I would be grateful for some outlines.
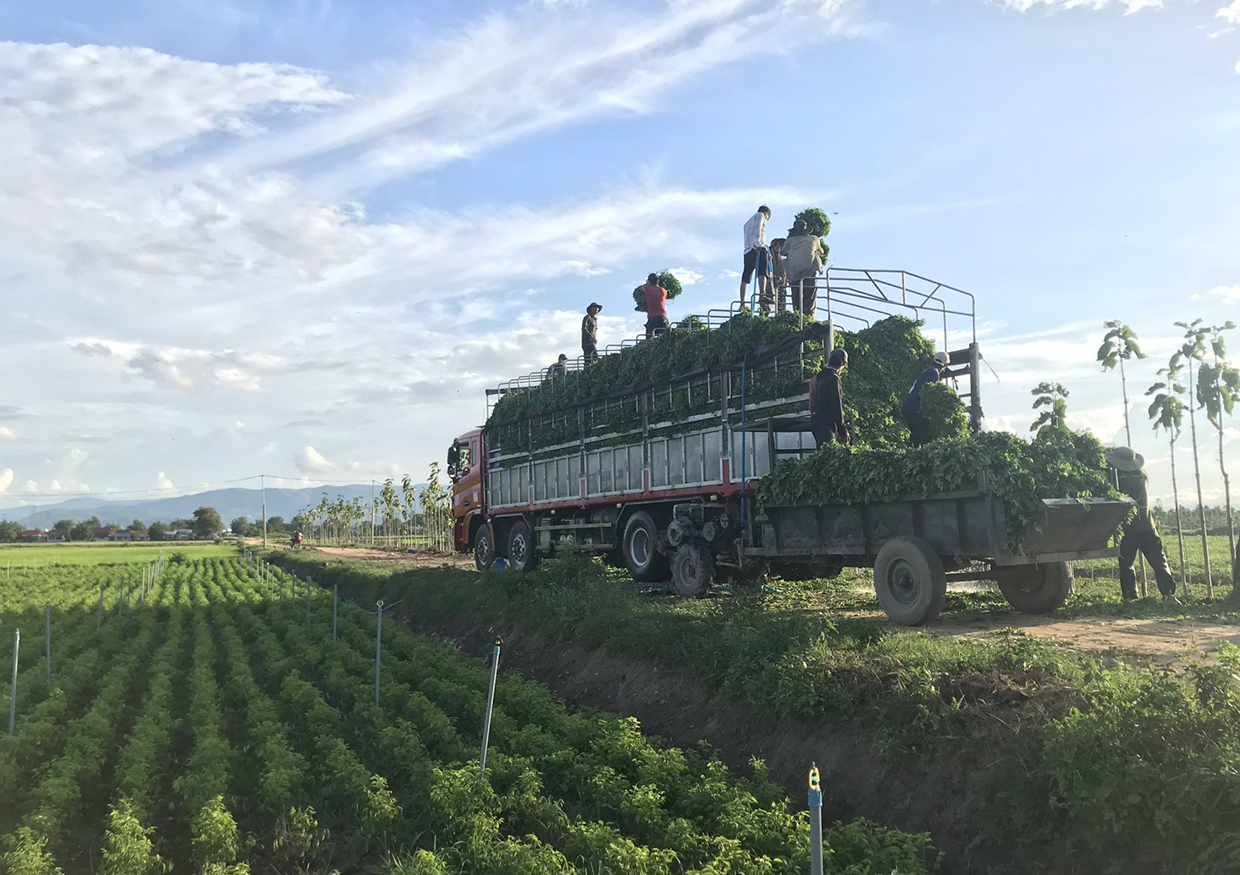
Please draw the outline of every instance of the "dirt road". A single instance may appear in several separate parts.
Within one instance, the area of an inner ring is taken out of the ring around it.
[[[321,553],[347,559],[380,563],[388,566],[429,567],[451,567],[474,568],[474,560],[472,554],[447,554],[391,552],[382,550],[356,547],[338,547],[321,546],[303,548],[309,552]]]

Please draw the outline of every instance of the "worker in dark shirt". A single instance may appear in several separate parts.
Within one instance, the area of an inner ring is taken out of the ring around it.
[[[583,318],[581,329],[582,333],[581,338],[583,353],[584,364],[588,365],[599,359],[597,348],[598,314],[601,310],[601,305],[594,301],[587,308],[586,314]]]
[[[567,358],[566,354],[560,354],[557,361],[547,368],[547,379],[551,379],[558,376],[563,376],[567,374]]]
[[[910,431],[912,447],[922,446],[930,441],[929,422],[920,410],[920,393],[923,385],[940,381],[950,362],[949,353],[940,351],[934,354],[933,364],[921,372],[907,394],[902,405],[902,410]]]
[[[1117,487],[1137,503],[1136,515],[1124,524],[1119,553],[1121,593],[1125,600],[1137,599],[1136,576],[1134,570],[1134,561],[1138,552],[1142,553],[1154,572],[1158,587],[1165,601],[1175,601],[1175,582],[1169,569],[1162,542],[1149,509],[1148,494],[1148,477],[1143,470],[1144,458],[1129,447],[1119,447],[1107,451],[1107,462],[1116,473]]]
[[[842,388],[840,376],[848,362],[847,351],[837,347],[829,354],[828,365],[816,379],[810,417],[811,427],[817,446],[834,442],[845,444],[851,443],[842,405]]]

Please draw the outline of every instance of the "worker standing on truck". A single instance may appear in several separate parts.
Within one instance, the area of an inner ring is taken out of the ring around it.
[[[1138,552],[1142,553],[1154,572],[1158,587],[1165,601],[1178,603],[1175,594],[1175,582],[1169,569],[1162,542],[1150,511],[1148,501],[1148,476],[1143,470],[1144,458],[1129,447],[1118,447],[1108,451],[1106,457],[1108,465],[1115,470],[1117,487],[1137,503],[1136,514],[1124,524],[1119,553],[1121,594],[1124,600],[1137,599],[1136,577],[1133,565]]]
[[[659,285],[659,276],[655,273],[650,273],[642,290],[645,296],[647,317],[646,328],[646,335],[648,339],[667,330],[670,326],[666,312],[667,290]]]
[[[786,242],[784,238],[776,238],[770,242],[771,277],[767,292],[762,298],[762,313],[771,313],[772,306],[777,304],[780,312],[784,309],[782,290],[788,284],[786,258],[783,253],[783,247]]]
[[[757,271],[759,295],[761,297],[769,280],[770,267],[765,234],[766,223],[772,215],[768,206],[762,204],[755,213],[745,224],[743,230],[743,270],[740,286],[740,301],[742,309],[746,309],[746,295],[747,287],[752,275]]]
[[[810,417],[811,429],[818,447],[831,442],[849,444],[851,440],[842,405],[842,386],[840,376],[848,362],[847,352],[841,348],[835,348],[830,354],[827,367],[816,377]]]
[[[595,361],[599,358],[597,348],[598,314],[601,310],[601,305],[594,301],[587,307],[586,314],[583,318],[581,329],[582,333],[581,338],[583,352],[584,364],[588,365]]]
[[[822,272],[824,252],[821,239],[809,233],[805,220],[796,219],[781,249],[786,260],[786,273],[792,292],[793,310],[811,319],[815,317],[816,303],[816,275]]]
[[[947,352],[941,351],[934,354],[933,364],[921,372],[907,394],[902,405],[902,410],[910,431],[912,447],[921,447],[930,441],[929,422],[920,410],[920,395],[922,387],[928,383],[939,382],[950,363],[950,356]]]

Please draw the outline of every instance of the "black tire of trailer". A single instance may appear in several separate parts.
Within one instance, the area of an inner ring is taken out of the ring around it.
[[[519,520],[512,525],[507,536],[507,559],[511,568],[520,572],[531,572],[539,565],[539,557],[533,537],[531,528],[525,520]]]
[[[645,511],[636,511],[628,519],[624,527],[621,550],[625,565],[636,581],[646,583],[666,581],[670,575],[670,562],[658,549],[658,528],[652,516]]]
[[[484,571],[491,567],[495,559],[494,543],[490,527],[485,519],[476,527],[473,543],[474,558],[477,570]]]
[[[909,535],[890,538],[880,549],[874,567],[876,595],[883,609],[892,620],[903,625],[922,625],[935,619],[942,610],[946,593],[946,574],[942,560],[935,550],[924,540]]]
[[[1030,614],[1046,614],[1054,612],[1066,602],[1073,585],[1073,572],[1071,563],[1056,562],[996,569],[996,576],[999,589],[1009,603],[1020,612]]]

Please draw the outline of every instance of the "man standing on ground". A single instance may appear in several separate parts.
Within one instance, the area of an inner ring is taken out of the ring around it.
[[[1127,446],[1107,451],[1107,463],[1116,471],[1118,488],[1137,503],[1136,515],[1124,525],[1119,551],[1120,579],[1122,597],[1126,600],[1137,599],[1136,577],[1133,566],[1138,551],[1142,553],[1154,572],[1158,587],[1165,601],[1178,602],[1175,596],[1175,581],[1170,572],[1162,543],[1148,505],[1148,477],[1143,470],[1144,458]]]
[[[646,335],[648,339],[667,330],[670,326],[666,312],[667,290],[659,285],[659,276],[655,273],[650,273],[642,290],[645,296],[647,317],[646,328]]]
[[[810,234],[804,220],[797,218],[782,248],[786,263],[786,272],[792,292],[793,309],[810,319],[814,318],[816,306],[816,275],[822,272],[824,251],[820,237]]]
[[[747,287],[752,275],[757,271],[759,296],[761,297],[769,280],[769,262],[766,249],[765,226],[771,215],[770,208],[763,204],[744,225],[743,271],[740,286],[740,300],[742,309],[746,308],[746,295]]]
[[[920,395],[922,387],[928,383],[939,382],[951,360],[947,352],[940,351],[934,354],[933,364],[921,372],[907,394],[902,405],[902,410],[910,431],[912,447],[921,447],[930,441],[929,422],[920,411]]]
[[[816,377],[810,418],[811,430],[819,447],[826,443],[838,442],[844,444],[850,444],[850,436],[843,412],[841,374],[849,362],[845,349],[835,348],[830,354],[826,368]]]
[[[583,353],[584,364],[588,365],[599,359],[597,348],[598,314],[601,310],[601,305],[594,301],[587,307],[586,314],[583,318],[581,328],[582,334],[581,338]]]

